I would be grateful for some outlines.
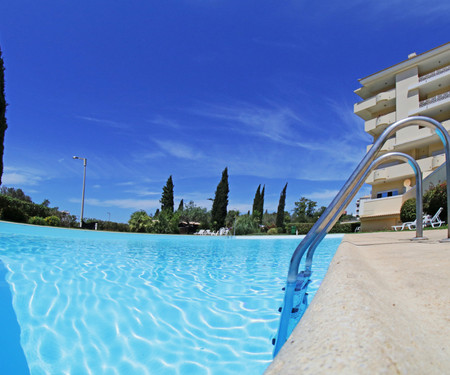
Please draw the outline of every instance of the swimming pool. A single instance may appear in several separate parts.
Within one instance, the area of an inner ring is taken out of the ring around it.
[[[31,374],[261,374],[272,360],[272,339],[276,333],[287,270],[290,258],[301,237],[274,238],[269,236],[233,238],[192,236],[147,235],[93,232],[0,223],[0,259],[6,270],[4,277],[10,288],[13,308],[20,327],[20,344]],[[317,289],[343,236],[332,236],[325,239],[316,253],[310,298]]]

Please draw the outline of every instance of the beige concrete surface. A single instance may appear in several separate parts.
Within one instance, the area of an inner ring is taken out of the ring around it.
[[[333,259],[328,272],[320,288],[301,321],[266,372],[265,375],[282,374],[450,374],[450,242],[440,244],[439,240],[446,237],[447,230],[423,231],[428,241],[412,242],[415,232],[397,232],[349,234],[345,236]]]

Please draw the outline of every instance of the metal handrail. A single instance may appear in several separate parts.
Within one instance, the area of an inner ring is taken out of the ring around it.
[[[293,304],[292,299],[297,281],[299,265],[302,258],[308,248],[312,249],[310,257],[311,261],[315,249],[331,227],[337,220],[341,212],[357,192],[356,187],[372,164],[385,142],[398,131],[409,126],[421,126],[429,128],[435,131],[443,143],[446,156],[447,200],[448,213],[447,216],[447,224],[450,220],[450,138],[448,132],[440,123],[433,119],[421,116],[416,116],[401,120],[387,127],[361,161],[337,195],[295,250],[291,258],[288,274],[285,292],[284,306],[282,310],[278,335],[275,345],[274,355],[276,355],[286,340],[287,329],[289,317]],[[450,241],[450,224],[446,235],[448,237],[442,241]],[[422,226],[417,225],[417,229]]]
[[[390,152],[379,157],[372,163],[364,174],[360,179],[355,187],[344,203],[342,205],[335,219],[330,223],[329,228],[333,226],[340,216],[341,213],[352,199],[353,199],[360,188],[364,183],[369,174],[380,165],[392,160],[399,160],[408,163],[412,168],[416,178],[416,218],[419,218],[423,216],[423,181],[422,172],[419,165],[415,159],[409,155],[399,152]],[[313,256],[316,248],[324,237],[318,237],[309,248],[306,256],[305,267],[307,270],[311,271]],[[423,236],[423,222],[422,221],[416,225],[416,236],[412,240],[423,240],[428,238]]]

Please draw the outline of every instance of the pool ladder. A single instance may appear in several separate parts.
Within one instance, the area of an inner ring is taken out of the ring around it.
[[[447,224],[450,220],[450,138],[448,132],[440,123],[433,119],[421,116],[414,116],[399,121],[387,127],[375,142],[372,147],[366,154],[334,199],[295,250],[291,258],[285,290],[283,305],[280,309],[281,313],[277,337],[273,340],[275,357],[291,333],[292,321],[296,322],[300,319],[307,307],[307,289],[310,282],[312,262],[315,250],[327,233],[337,221],[344,210],[359,190],[371,171],[380,165],[394,159],[409,163],[414,171],[416,178],[416,217],[421,218],[423,209],[422,198],[422,174],[420,168],[415,159],[408,155],[398,152],[390,152],[376,158],[379,152],[387,140],[400,130],[410,126],[417,126],[429,128],[435,132],[443,143],[446,157],[447,203]],[[417,220],[416,235],[413,240],[424,239],[422,220]],[[299,272],[300,263],[306,252],[306,257],[303,271]],[[442,242],[450,241],[450,224],[445,238]]]

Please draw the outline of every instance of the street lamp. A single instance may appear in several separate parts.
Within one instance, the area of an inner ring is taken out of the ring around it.
[[[76,157],[78,156],[73,156],[73,159],[78,159],[83,160],[84,170],[83,181],[82,200],[81,209],[80,224],[80,228],[82,228],[83,221],[84,205],[85,187],[86,172],[87,160],[86,158]]]

